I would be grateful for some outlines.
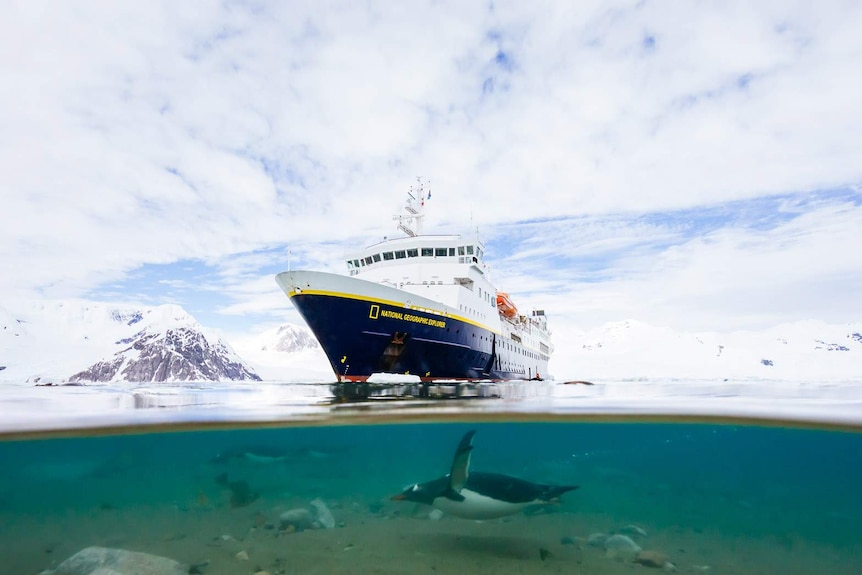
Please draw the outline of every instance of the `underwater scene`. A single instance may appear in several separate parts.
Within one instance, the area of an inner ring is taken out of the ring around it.
[[[610,420],[532,416],[515,422],[472,417],[469,413],[442,421],[381,417],[353,424],[337,418],[311,423],[151,426],[111,431],[6,436],[0,446],[0,574],[146,573],[152,575],[184,573],[212,575],[338,573],[561,573],[600,574],[668,572],[723,574],[859,574],[862,570],[862,434],[851,428],[723,420],[681,421],[618,417]]]

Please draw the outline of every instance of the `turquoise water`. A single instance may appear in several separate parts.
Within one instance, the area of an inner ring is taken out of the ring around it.
[[[10,439],[0,442],[0,573],[30,574],[52,567],[85,547],[96,545],[144,552],[172,558],[208,575],[256,573],[634,573],[651,568],[608,557],[603,547],[589,544],[590,534],[625,532],[643,549],[661,552],[681,573],[808,573],[855,574],[862,573],[862,434],[852,430],[767,426],[751,423],[663,423],[639,421],[582,421],[574,416],[565,420],[500,423],[470,421],[470,414],[446,423],[390,423],[350,425],[334,420],[315,425],[178,431],[151,426],[134,433]],[[538,482],[580,485],[560,502],[501,519],[476,522],[446,516],[433,520],[428,508],[389,499],[406,486],[447,474],[459,438],[469,429],[476,429],[471,469],[503,473]],[[312,500],[321,499],[336,521],[336,527],[295,530],[279,521],[287,509],[310,508]],[[280,458],[271,460],[224,456],[245,451]]]

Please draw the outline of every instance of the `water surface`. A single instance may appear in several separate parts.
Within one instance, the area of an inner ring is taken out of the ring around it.
[[[625,533],[643,549],[660,552],[681,573],[862,573],[862,498],[858,486],[862,471],[862,434],[844,409],[812,413],[799,390],[785,390],[774,404],[781,418],[747,417],[744,401],[736,409],[701,385],[680,396],[679,387],[668,384],[674,391],[645,390],[627,395],[591,387],[561,390],[556,386],[485,389],[481,399],[446,399],[396,400],[398,389],[384,390],[370,400],[336,397],[328,387],[314,386],[296,390],[192,387],[37,391],[39,403],[59,409],[54,400],[71,394],[109,404],[131,392],[133,405],[106,406],[73,417],[83,426],[38,430],[7,417],[5,441],[0,442],[0,560],[3,573],[37,573],[94,544],[169,557],[205,574],[268,573],[629,573],[651,568],[608,556],[597,534]],[[479,522],[432,514],[430,508],[389,500],[407,485],[445,475],[462,434],[476,428],[471,468],[511,475],[536,482],[580,485],[559,502],[506,518]],[[286,510],[310,509],[317,499],[332,513],[336,526],[293,531],[278,520]],[[674,406],[673,397],[687,397],[703,407],[715,398],[712,415]],[[642,408],[661,396],[665,410]],[[34,401],[31,389],[20,404]],[[236,398],[256,396],[245,405]],[[245,451],[262,457],[240,457]]]

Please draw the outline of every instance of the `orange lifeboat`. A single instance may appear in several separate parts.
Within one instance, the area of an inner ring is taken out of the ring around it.
[[[514,318],[518,312],[516,307],[509,297],[508,293],[501,292],[497,292],[496,297],[497,306],[500,314],[508,318]]]

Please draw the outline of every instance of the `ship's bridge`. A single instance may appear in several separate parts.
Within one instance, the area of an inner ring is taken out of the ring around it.
[[[386,240],[351,255],[347,260],[349,274],[365,280],[390,286],[440,302],[449,308],[448,312],[460,315],[481,324],[490,326],[499,322],[496,304],[496,291],[489,278],[490,269],[484,260],[484,245],[477,237],[469,238],[459,235],[423,235]]]
[[[480,272],[484,273],[488,270],[484,262],[484,246],[477,238],[471,242],[465,240],[459,235],[424,235],[426,236],[406,237],[384,241],[366,248],[361,252],[351,255],[347,261],[348,273],[353,277],[368,270],[408,264],[460,264],[475,265]]]

